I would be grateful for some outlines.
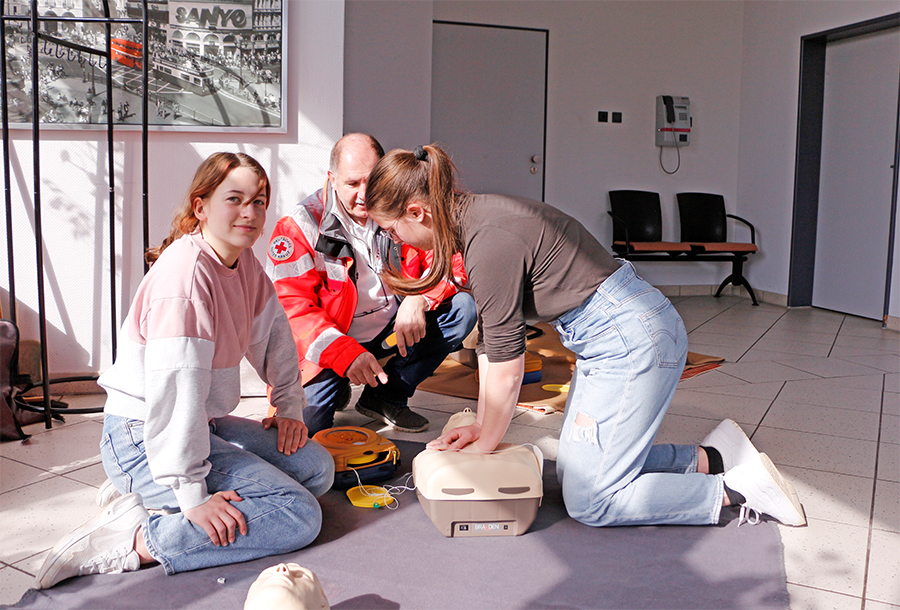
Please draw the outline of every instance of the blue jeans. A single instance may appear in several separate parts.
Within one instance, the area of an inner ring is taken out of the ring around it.
[[[219,547],[214,545],[205,531],[192,523],[179,511],[172,514],[152,514],[143,525],[143,538],[151,554],[165,569],[168,574],[239,562],[295,551],[311,543],[321,530],[322,514],[317,498],[332,486],[334,471],[333,457],[320,445],[312,440],[289,457],[277,451],[277,429],[265,430],[259,422],[228,415],[210,422],[210,454],[208,459],[213,467],[206,478],[208,493],[235,490],[243,500],[232,504],[244,514],[247,525],[247,535],[236,534],[235,543]],[[143,439],[144,422],[106,414],[100,449],[104,468],[115,487],[122,493],[136,492],[142,495],[145,507],[179,510],[173,490],[154,483],[146,456]]]
[[[553,322],[565,346],[577,355],[576,367],[570,386],[558,450],[558,474],[567,511],[576,520],[591,526],[666,524],[709,524],[718,522],[724,491],[722,477],[697,473],[698,453],[697,446],[652,444],[678,384],[687,354],[687,335],[682,320],[669,300],[638,276],[627,261],[582,304]]]
[[[467,293],[458,293],[433,311],[426,312],[426,334],[420,341],[407,349],[407,356],[400,356],[396,347],[384,348],[382,343],[393,331],[394,319],[372,340],[361,345],[378,359],[395,354],[383,367],[389,382],[376,388],[366,386],[364,392],[394,406],[406,406],[419,384],[433,373],[446,356],[458,348],[474,327],[477,317],[474,299]],[[310,437],[319,431],[333,426],[335,410],[345,407],[350,399],[351,390],[349,380],[326,368],[304,386],[308,404],[303,413],[304,421],[309,429]]]

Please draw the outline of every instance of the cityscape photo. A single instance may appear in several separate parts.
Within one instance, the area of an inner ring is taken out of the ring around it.
[[[217,0],[207,1],[151,0],[148,4],[149,105],[147,122],[152,126],[169,126],[185,130],[213,128],[247,128],[283,130],[282,49],[285,1],[279,0]],[[39,16],[68,18],[74,21],[41,21],[38,48],[38,119],[43,125],[106,125],[110,111],[116,125],[141,125],[143,41],[140,23],[115,23],[79,22],[75,19],[104,18],[104,0],[38,0]],[[32,73],[31,0],[1,0],[6,20],[7,93],[10,125],[32,124]],[[106,0],[110,17],[140,21],[142,14],[142,1]],[[112,107],[108,109],[106,38],[106,27],[111,33],[110,54],[112,65]]]

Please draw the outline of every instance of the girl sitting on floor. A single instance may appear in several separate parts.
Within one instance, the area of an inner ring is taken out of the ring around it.
[[[108,393],[101,446],[102,465],[119,495],[98,516],[62,539],[51,551],[37,575],[39,589],[73,576],[136,570],[143,564],[159,562],[169,574],[296,551],[313,541],[321,528],[322,512],[316,498],[332,486],[334,467],[330,453],[309,439],[301,415],[306,402],[299,375],[298,356],[288,323],[273,286],[250,249],[263,231],[271,188],[266,174],[258,162],[245,154],[215,153],[200,165],[169,237],[146,257],[154,265],[141,282],[124,325],[116,363],[98,380]],[[228,415],[240,402],[240,362],[244,356],[272,389],[270,400],[277,414],[258,422]]]

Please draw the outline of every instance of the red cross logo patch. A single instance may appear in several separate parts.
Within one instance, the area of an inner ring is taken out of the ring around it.
[[[269,247],[269,256],[275,261],[284,261],[290,258],[294,251],[294,247],[290,238],[285,236],[278,236],[271,241]]]

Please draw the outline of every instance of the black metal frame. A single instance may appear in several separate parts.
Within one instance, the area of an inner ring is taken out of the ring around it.
[[[41,382],[43,397],[42,404],[25,407],[45,414],[45,427],[50,429],[53,416],[57,414],[91,413],[98,412],[101,408],[68,409],[65,404],[50,399],[50,384],[78,381],[94,381],[96,376],[68,377],[53,380],[49,379],[44,281],[43,242],[41,204],[39,96],[39,63],[38,44],[41,39],[82,52],[106,57],[107,81],[107,136],[109,175],[109,229],[111,336],[114,359],[117,347],[118,312],[116,307],[115,222],[115,193],[113,123],[111,28],[113,24],[140,24],[142,35],[142,175],[143,185],[142,210],[144,251],[149,242],[148,203],[148,132],[149,58],[148,47],[149,33],[147,0],[142,0],[142,14],[140,19],[112,17],[108,0],[101,0],[105,17],[43,17],[38,14],[38,1],[31,0],[31,16],[11,16],[5,14],[5,3],[0,0],[0,74],[2,78],[2,90],[0,96],[4,109],[8,109],[6,50],[6,21],[30,22],[32,53],[32,109],[33,199],[38,295],[39,334],[41,353]],[[9,279],[9,300],[10,318],[15,324],[17,320],[17,303],[15,293],[15,272],[13,246],[12,201],[10,174],[9,129],[8,112],[4,110],[2,120],[4,178]],[[105,25],[106,48],[102,51],[69,42],[40,31],[41,22],[101,23]]]
[[[727,285],[742,286],[746,288],[754,306],[760,305],[749,282],[743,274],[743,265],[748,259],[748,253],[740,252],[711,254],[701,244],[690,244],[690,251],[677,251],[657,253],[641,253],[636,251],[629,240],[627,222],[608,211],[614,222],[624,228],[625,240],[625,246],[613,244],[612,248],[616,255],[623,259],[631,261],[662,262],[732,262],[732,272],[719,286],[713,297],[719,298],[723,290]],[[743,223],[749,227],[751,232],[751,243],[755,245],[755,227],[745,219],[731,214],[726,214],[726,217],[734,219]]]

